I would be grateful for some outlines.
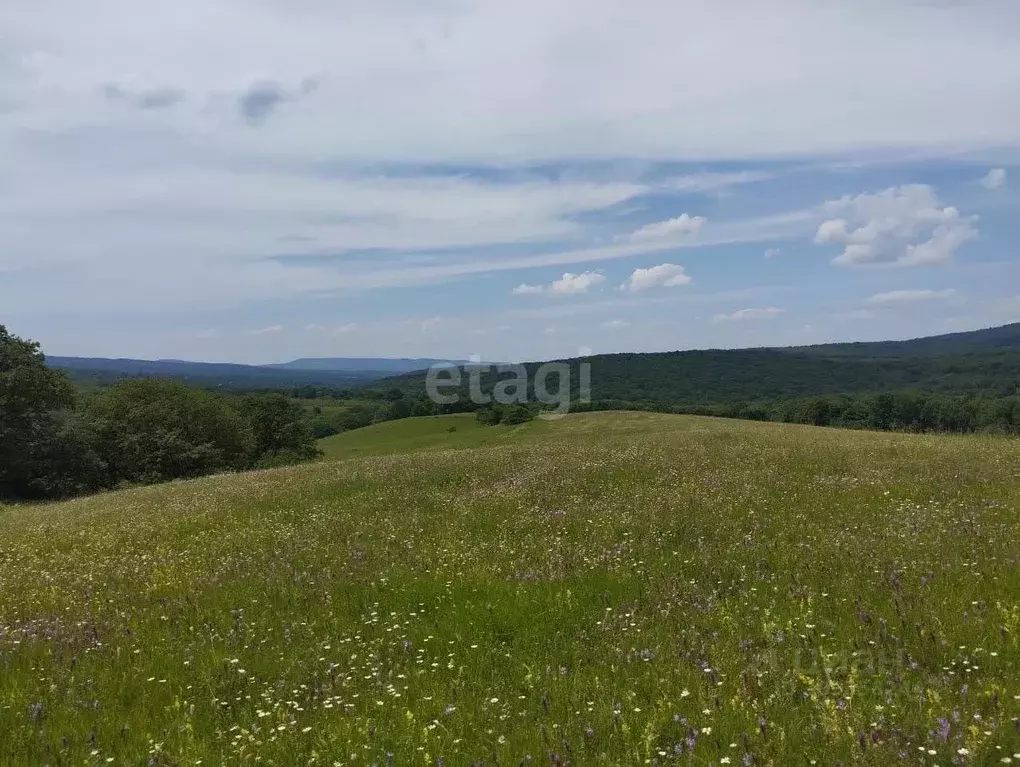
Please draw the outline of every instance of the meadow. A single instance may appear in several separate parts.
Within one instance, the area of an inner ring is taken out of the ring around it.
[[[1020,764],[1020,441],[988,436],[919,436],[639,413],[591,413],[509,427],[479,427],[469,416],[407,419],[328,438],[319,463],[114,492],[63,503],[0,509],[0,764],[292,765],[729,764]]]

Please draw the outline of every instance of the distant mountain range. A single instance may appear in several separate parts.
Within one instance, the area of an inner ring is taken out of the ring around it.
[[[1000,327],[900,341],[840,343],[795,347],[597,355],[589,358],[593,364],[593,382],[603,397],[636,400],[667,398],[682,400],[716,397],[784,396],[907,388],[971,391],[989,388],[1014,392],[1020,377],[1020,322]],[[299,359],[282,364],[254,366],[225,363],[202,363],[174,360],[155,360],[49,357],[49,365],[66,369],[78,380],[108,380],[126,377],[168,377],[200,384],[240,388],[282,388],[308,385],[346,387],[383,379],[398,388],[421,386],[425,370],[434,364],[471,365],[467,361],[426,358],[339,358]]]
[[[311,371],[333,371],[358,372],[369,371],[396,374],[428,369],[434,365],[464,365],[469,363],[464,360],[445,360],[429,358],[303,358],[285,363],[261,366],[266,368]]]

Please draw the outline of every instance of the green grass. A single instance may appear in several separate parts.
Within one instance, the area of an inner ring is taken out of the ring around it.
[[[401,422],[349,434],[334,443],[338,458],[309,465],[146,488],[0,514],[0,764],[138,764],[397,765],[538,764],[836,764],[998,764],[1020,752],[1020,442],[988,437],[908,436],[646,414],[587,414],[504,432],[459,418]]]
[[[318,441],[318,446],[327,458],[333,459],[412,452],[422,450],[464,449],[485,446],[529,441],[547,433],[549,429],[548,421],[538,420],[512,427],[504,426],[484,426],[477,423],[474,413],[445,416],[431,416],[391,421],[329,437]]]

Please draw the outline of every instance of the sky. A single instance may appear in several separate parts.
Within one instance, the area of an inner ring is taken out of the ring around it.
[[[538,360],[597,353],[798,344],[912,337],[1020,322],[1020,5],[1013,0],[706,1],[538,0],[186,0],[157,4],[112,0],[37,0],[0,9],[0,323],[58,355],[269,363],[301,357],[368,356]]]

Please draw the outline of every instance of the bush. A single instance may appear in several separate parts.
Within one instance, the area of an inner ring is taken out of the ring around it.
[[[504,425],[518,425],[532,420],[536,417],[532,409],[520,404],[514,404],[504,408],[500,422]]]
[[[502,410],[496,406],[488,406],[480,409],[476,412],[476,419],[479,424],[492,426],[499,424],[503,416]]]

